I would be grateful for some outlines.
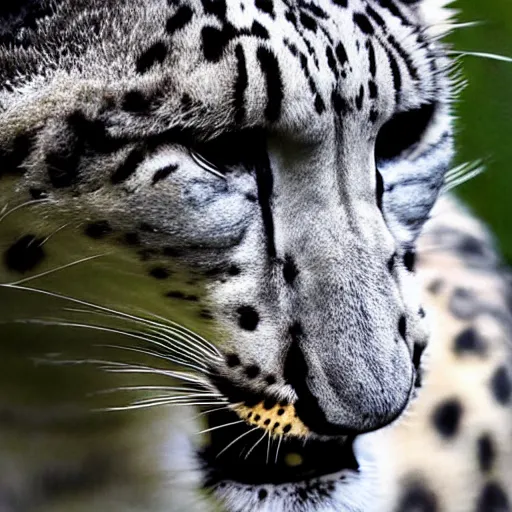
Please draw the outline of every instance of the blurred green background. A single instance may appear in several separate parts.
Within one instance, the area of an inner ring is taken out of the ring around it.
[[[512,216],[512,176],[510,163],[512,159],[512,64],[477,57],[465,56],[463,60],[463,75],[469,81],[456,107],[456,112],[459,117],[457,124],[457,161],[462,162],[483,158],[486,165],[487,172],[457,188],[458,195],[468,202],[476,214],[489,223],[498,238],[503,253],[508,263],[512,265],[512,231],[508,225]],[[512,0],[466,0],[454,3],[459,11],[459,22],[480,21],[480,26],[458,29],[449,39],[456,50],[488,52],[512,57]]]

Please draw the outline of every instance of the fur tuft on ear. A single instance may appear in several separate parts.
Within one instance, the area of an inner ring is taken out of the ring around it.
[[[455,19],[459,11],[449,7],[455,0],[422,0],[419,4],[419,12],[425,24],[427,33],[430,37],[437,38],[445,36],[448,33],[454,28]]]

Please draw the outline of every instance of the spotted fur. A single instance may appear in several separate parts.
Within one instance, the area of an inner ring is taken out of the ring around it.
[[[0,30],[0,175],[6,208],[0,214],[4,290],[27,291],[26,283],[48,276],[53,291],[75,297],[86,276],[60,281],[55,270],[98,258],[96,269],[112,280],[119,269],[130,268],[120,290],[94,288],[94,302],[102,305],[110,292],[121,309],[145,289],[155,311],[195,332],[180,330],[174,346],[160,344],[179,378],[202,371],[200,385],[229,410],[234,441],[255,432],[262,436],[244,447],[246,461],[264,438],[278,443],[274,465],[247,462],[218,446],[227,423],[209,418],[210,445],[201,450],[188,443],[167,445],[168,456],[178,452],[188,468],[201,464],[193,484],[207,488],[226,510],[305,511],[509,510],[511,401],[512,394],[507,276],[484,229],[452,199],[440,196],[453,151],[451,62],[439,37],[450,25],[451,12],[436,0],[248,0],[60,0],[36,0],[4,8]],[[167,437],[192,434],[198,423],[192,417]],[[311,459],[310,473],[293,473]],[[193,339],[197,344],[188,353],[180,349]]]

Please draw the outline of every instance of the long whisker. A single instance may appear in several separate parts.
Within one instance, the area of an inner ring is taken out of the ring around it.
[[[222,357],[222,355],[216,346],[198,334],[182,325],[153,313],[149,312],[144,312],[147,314],[162,322],[162,324],[155,324],[162,328],[166,328],[168,324],[177,328],[200,340],[208,347],[212,350],[220,357]]]
[[[275,458],[274,463],[277,464],[279,453],[283,435],[279,436],[277,448]]]
[[[0,287],[8,288],[32,292],[68,301],[77,304],[88,307],[94,310],[112,314],[120,318],[128,319],[134,321],[157,327],[162,327],[161,325],[155,322],[118,311],[102,306],[75,298],[63,295],[46,290],[35,288],[20,286],[19,283],[9,283],[7,284],[0,284]],[[214,348],[216,356],[221,357],[220,353],[216,347],[208,342],[210,346]],[[183,327],[188,333],[192,333],[195,337],[195,333]],[[179,323],[171,322],[176,325],[179,326]],[[199,339],[204,340],[200,336]]]
[[[87,329],[110,333],[120,334],[124,336],[144,341],[151,341],[144,337],[121,330],[99,326],[88,324],[83,324],[71,322],[51,321],[32,319],[28,319],[26,320],[18,320],[14,322],[17,323],[34,324]],[[180,358],[169,356],[146,350],[133,347],[126,347],[106,344],[102,345],[97,345],[127,351],[142,353],[161,359],[191,368],[202,373],[209,373],[205,366],[201,367],[186,361]]]
[[[460,56],[464,57],[465,56],[470,56],[499,61],[503,62],[512,63],[512,57],[505,56],[497,54],[483,52],[465,51],[461,51],[451,50],[446,53],[450,55]]]
[[[249,450],[246,455],[245,454],[244,460],[246,460],[255,448],[258,446],[268,433],[266,430],[261,437],[258,440]]]
[[[219,456],[232,446],[238,441],[242,439],[242,438],[255,431],[260,429],[261,428],[257,426],[242,434],[232,441],[223,449],[216,455],[216,458],[221,457]]]
[[[269,430],[268,435],[267,445],[266,456],[266,465],[268,465],[270,453],[271,443],[272,436],[271,435]]]
[[[215,405],[216,402],[208,401],[199,401],[201,402],[179,403],[174,402],[166,403],[152,403],[136,405],[119,406],[102,408],[98,408],[91,410],[94,412],[108,412],[125,411],[143,409],[154,407],[163,406],[169,407],[176,406],[193,406],[195,407],[200,406]]]
[[[139,386],[122,386],[95,391],[87,394],[87,396],[95,396],[99,395],[116,393],[122,391],[128,391],[132,392],[141,391],[155,391],[159,390],[164,391],[189,392],[197,392],[196,388],[177,386],[166,386],[144,385]]]
[[[62,230],[69,226],[69,223],[67,223],[58,228],[53,232],[45,238],[39,243],[39,247],[41,247],[48,242],[48,240],[58,233]]]
[[[103,344],[99,344],[98,347],[112,348],[115,349],[143,354],[160,359],[161,359],[181,365],[194,369],[199,372],[203,373],[208,374],[210,373],[207,368],[205,364],[200,363],[199,366],[177,357],[164,355],[152,351],[134,347],[126,347],[117,345]]]
[[[2,222],[5,218],[13,213],[18,210],[27,206],[36,204],[41,203],[49,202],[48,199],[44,198],[45,199],[37,199],[28,201],[17,206],[6,212],[2,211],[2,215],[0,217],[0,222]]]
[[[94,359],[66,360],[54,360],[50,359],[34,358],[33,361],[37,364],[46,364],[63,365],[70,364],[74,365],[87,364],[99,365],[99,368],[110,373],[146,373],[165,376],[179,380],[204,386],[209,386],[209,382],[205,379],[198,376],[183,372],[166,370],[143,365],[130,364],[113,361]]]
[[[150,333],[144,332],[144,336],[149,336],[154,340],[156,344],[164,348],[174,348],[174,345],[179,345],[187,350],[187,356],[198,361],[204,361],[205,356],[212,360],[220,360],[218,355],[209,350],[197,345],[198,341],[189,336],[186,336],[178,330],[171,328],[165,330],[168,332],[172,329],[173,335],[178,337],[173,337],[161,333],[159,329],[149,328]],[[131,321],[137,324],[148,326],[148,321],[141,319],[127,319],[122,316],[107,312],[75,308],[64,308],[65,311],[92,314]],[[191,351],[194,355],[194,358],[190,353]]]
[[[207,429],[201,430],[203,431],[198,432],[198,434],[203,434],[220,429],[226,427],[238,424],[243,423],[246,421],[244,420],[240,420],[236,421],[221,425],[212,427]]]
[[[13,288],[16,287],[23,289],[25,287],[18,287],[22,284],[54,273],[76,265],[108,255],[109,253],[104,253],[102,254],[86,257],[50,270],[10,283],[2,284],[0,286],[9,287]],[[24,289],[29,289],[28,287]]]

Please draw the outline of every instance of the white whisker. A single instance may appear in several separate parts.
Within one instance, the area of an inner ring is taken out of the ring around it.
[[[48,242],[48,240],[65,228],[70,224],[68,223],[65,224],[58,228],[52,233],[45,238],[40,242],[39,247],[41,247]]]
[[[166,349],[170,348],[174,349],[175,344],[187,349],[187,357],[193,359],[197,362],[203,362],[205,356],[211,360],[217,362],[220,358],[211,351],[197,346],[197,341],[188,337],[184,337],[182,333],[175,329],[178,339],[162,334],[159,329],[149,328],[150,333],[144,331],[144,336],[150,336],[154,343]],[[116,319],[129,320],[137,324],[143,325],[147,327],[149,322],[151,326],[153,323],[146,320],[137,318],[131,319],[126,319],[122,314],[108,313],[108,312],[74,308],[64,308],[65,311],[92,314],[105,316]],[[195,345],[190,345],[191,340]],[[193,353],[194,357],[190,354]]]
[[[136,405],[118,406],[112,407],[100,408],[92,409],[93,412],[106,412],[127,411],[131,410],[144,409],[154,407],[164,406],[168,407],[177,406],[186,406],[190,407],[193,406],[195,407],[200,406],[215,405],[216,402],[206,401],[205,402],[179,403],[156,403]]]
[[[249,450],[246,454],[244,458],[245,461],[248,457],[249,457],[252,452],[261,442],[265,437],[267,435],[267,431],[266,430],[263,434]]]
[[[279,453],[283,435],[279,436],[277,448],[275,458],[274,463],[277,464]]]
[[[159,390],[164,391],[189,392],[195,392],[198,390],[194,388],[175,386],[168,386],[142,385],[140,386],[122,386],[95,391],[86,395],[89,396],[94,396],[106,394],[110,394],[122,391],[134,391],[132,392],[141,391],[155,391]]]
[[[37,199],[28,201],[17,206],[6,212],[4,212],[5,208],[6,210],[7,204],[2,211],[2,215],[0,217],[0,222],[2,222],[5,218],[13,213],[18,210],[27,206],[42,203],[48,202],[48,199],[44,198],[46,199]]]
[[[202,430],[203,431],[198,432],[198,434],[203,434],[220,429],[226,427],[238,424],[243,423],[246,421],[244,420],[239,420],[233,422],[217,426]]]
[[[268,435],[267,445],[266,456],[266,465],[268,465],[269,461],[270,452],[272,436],[271,435],[269,430]]]
[[[222,450],[216,455],[216,458],[221,457],[219,456],[223,453],[232,446],[238,441],[249,434],[255,431],[260,429],[261,428],[257,426],[252,429],[242,434],[232,441]]]
[[[446,52],[450,55],[460,56],[462,57],[469,56],[482,58],[486,59],[495,60],[508,63],[512,63],[512,57],[505,56],[497,54],[482,52],[464,51],[460,51],[452,50]]]
[[[105,253],[97,255],[83,258],[78,260],[61,266],[38,274],[33,276],[28,277],[17,281],[0,285],[1,286],[15,288],[13,287],[25,288],[18,286],[22,284],[54,273],[79,264],[108,255],[110,253]]]

